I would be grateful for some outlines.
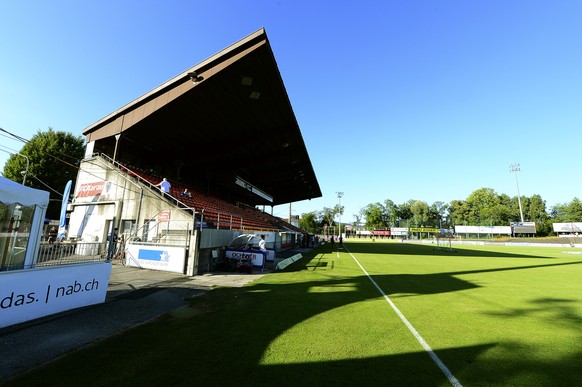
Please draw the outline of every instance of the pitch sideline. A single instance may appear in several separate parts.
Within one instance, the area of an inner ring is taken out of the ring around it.
[[[429,355],[438,367],[448,379],[453,386],[458,387],[462,387],[462,385],[455,377],[446,366],[434,352],[427,342],[422,337],[419,333],[403,314],[375,281],[369,273],[365,269],[347,247],[343,246],[343,247],[350,255],[364,273],[399,317],[413,335]],[[337,253],[339,258],[339,250]]]

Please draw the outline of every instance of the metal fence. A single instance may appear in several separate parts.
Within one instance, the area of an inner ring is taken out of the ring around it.
[[[39,254],[34,267],[40,267],[64,265],[91,262],[107,261],[107,249],[106,243],[100,242],[64,242],[60,243],[57,242],[53,243],[42,243],[40,247]]]

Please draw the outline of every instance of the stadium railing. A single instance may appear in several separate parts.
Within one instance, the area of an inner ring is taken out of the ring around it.
[[[242,208],[221,199],[201,193],[194,188],[184,184],[176,184],[171,187],[169,195],[166,195],[165,200],[171,201],[179,207],[200,215],[200,224],[202,225],[204,221],[211,222],[213,228],[222,229],[255,231],[272,231],[280,229],[271,223],[272,219],[263,215],[264,213],[254,209]],[[145,185],[155,191],[160,191],[156,185],[161,179],[150,174],[133,170],[112,159],[107,155],[101,154],[102,157],[121,171],[137,179],[140,183]],[[192,198],[181,195],[185,187],[192,194]]]
[[[82,263],[107,261],[106,250],[106,242],[81,242],[71,241],[59,242],[57,241],[52,243],[48,242],[41,242],[40,248],[37,260],[33,267],[41,267],[67,265]]]

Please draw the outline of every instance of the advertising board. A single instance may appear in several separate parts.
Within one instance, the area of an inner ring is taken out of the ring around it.
[[[110,261],[84,264],[43,268],[11,272],[0,273],[0,327],[8,326],[72,309],[104,302],[109,282],[112,267]]]
[[[80,185],[77,191],[77,198],[88,197],[93,197],[101,194],[105,186],[106,182],[102,181],[87,183]]]
[[[560,223],[556,222],[557,223],[553,223],[553,228],[554,232],[559,233],[582,233],[582,222],[580,222]]]
[[[404,236],[408,235],[408,228],[404,227],[392,227],[391,230],[392,235],[397,236]]]
[[[126,263],[128,266],[144,268],[155,270],[166,271],[180,273],[184,273],[185,267],[186,248],[182,247],[152,246],[130,244],[127,246],[126,259]]]
[[[473,226],[455,225],[455,233],[460,234],[464,233],[473,234],[484,234],[505,235],[511,235],[512,231],[510,226]]]
[[[249,259],[254,267],[263,267],[264,263],[264,255],[260,251],[246,250],[248,251],[232,250],[228,250],[228,248],[225,252],[225,257],[229,259],[244,260]],[[267,249],[268,260],[273,260],[268,257],[272,255],[273,259],[276,251]]]

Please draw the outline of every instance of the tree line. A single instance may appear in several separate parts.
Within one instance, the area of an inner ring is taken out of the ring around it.
[[[526,222],[535,222],[538,236],[553,235],[553,222],[582,222],[582,202],[576,197],[569,203],[557,204],[548,209],[545,202],[539,194],[535,194],[530,197],[520,196],[519,201],[517,196],[511,197],[505,194],[498,194],[491,188],[481,188],[474,191],[464,200],[454,200],[449,203],[437,201],[429,205],[426,201],[412,199],[399,205],[389,199],[379,202],[371,203],[362,208],[358,214],[354,214],[355,221],[353,226],[371,230],[375,228],[422,226],[451,229],[456,225],[507,226],[512,222],[520,222],[522,218]],[[338,205],[334,207],[312,212],[302,215],[299,223],[301,228],[310,233],[321,234],[325,233],[327,227],[336,227],[335,220],[337,215],[343,214],[344,207]]]
[[[50,191],[50,200],[46,215],[50,219],[59,219],[63,192],[68,180],[75,182],[79,165],[85,151],[85,142],[83,137],[73,135],[69,132],[55,131],[49,127],[47,131],[41,132],[40,130],[29,140],[24,139],[7,132],[15,138],[25,143],[18,153],[12,154],[5,163],[2,173],[4,177],[33,188]]]
[[[548,209],[545,202],[540,195],[513,197],[497,193],[491,188],[481,188],[474,191],[464,200],[454,200],[449,203],[437,201],[430,205],[424,201],[411,199],[399,205],[388,199],[366,205],[354,216],[355,220],[353,226],[371,230],[376,228],[421,226],[443,228],[451,228],[457,225],[507,226],[512,222],[520,222],[522,213],[524,221],[535,222],[538,235],[542,236],[554,234],[552,224],[556,222],[582,222],[582,202],[576,197],[569,203],[557,204]],[[67,132],[55,131],[50,127],[45,133],[40,131],[28,141],[17,136],[12,135],[26,143],[19,152],[10,156],[3,168],[3,176],[16,181],[26,178],[25,184],[31,187],[51,191],[51,201],[46,216],[55,219],[59,216],[62,191],[68,180],[75,180],[78,166],[83,156],[85,146],[83,137],[76,137]],[[299,222],[300,227],[307,232],[317,234],[331,233],[330,227],[337,233],[335,218],[344,214],[344,207],[338,204],[331,208],[325,207],[321,210],[303,214]]]

